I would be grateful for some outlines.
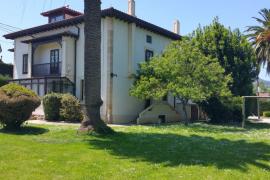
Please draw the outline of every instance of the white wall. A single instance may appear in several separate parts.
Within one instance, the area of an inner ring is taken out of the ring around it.
[[[69,78],[73,83],[74,81],[74,76],[75,70],[74,72],[75,54],[75,39],[71,37],[63,37],[62,42],[62,53],[59,54],[62,54],[62,60],[61,58],[62,64],[62,71],[61,76]]]
[[[113,123],[125,123],[134,122],[138,116],[138,115],[144,108],[145,103],[129,95],[129,91],[133,83],[134,79],[132,79],[130,75],[133,73],[135,73],[138,68],[138,63],[145,61],[145,49],[153,50],[156,55],[161,53],[171,40],[158,35],[135,26],[134,28],[128,26],[133,26],[125,22],[114,18],[114,37],[113,60],[113,73],[117,75],[113,80]],[[147,34],[152,36],[152,44],[147,43],[146,38]],[[129,48],[132,48],[132,58],[129,57],[130,53]],[[129,37],[133,35],[133,38]]]
[[[84,24],[79,24],[78,26],[80,31],[79,34],[79,38],[77,39],[76,46],[77,50],[76,57],[76,90],[76,94],[77,98],[80,98],[81,96],[81,80],[85,79],[84,78],[84,41]]]
[[[31,76],[31,46],[27,44],[20,42],[22,41],[26,39],[27,38],[19,38],[14,41],[14,60],[13,65],[14,63],[13,78],[15,79],[19,79],[30,78]],[[23,67],[22,69],[23,63],[23,54],[28,54],[28,74],[24,74],[22,73]]]
[[[34,59],[33,63],[34,65],[37,64],[41,64],[50,63],[50,51],[55,49],[59,49],[59,61],[62,62],[62,49],[60,45],[61,44],[59,44],[55,42],[51,42],[53,43],[42,44],[44,45],[39,45],[36,49],[34,53]]]

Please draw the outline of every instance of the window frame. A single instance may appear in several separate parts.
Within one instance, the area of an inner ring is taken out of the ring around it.
[[[22,63],[22,74],[28,74],[28,54],[23,54]]]
[[[65,18],[65,16],[61,14],[60,15],[56,15],[52,16],[49,17],[49,23],[53,23],[64,20]]]
[[[60,50],[58,49],[51,49],[50,52],[50,74],[57,74],[61,72],[59,72],[60,68]],[[57,57],[56,55],[57,53]]]
[[[150,44],[152,44],[152,36],[150,35],[146,35],[146,42]]]
[[[154,51],[147,49],[145,51],[145,60],[146,62],[150,61],[151,58],[154,57]],[[150,54],[152,55],[149,55]]]

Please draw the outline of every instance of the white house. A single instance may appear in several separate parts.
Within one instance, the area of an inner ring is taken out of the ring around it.
[[[14,40],[14,79],[13,81],[32,89],[40,96],[50,92],[68,92],[73,93],[84,103],[84,15],[67,7],[62,7],[40,14],[48,18],[48,23],[40,26],[34,27],[5,35],[4,37],[8,39]],[[134,0],[129,0],[128,14],[112,8],[102,10],[102,20],[101,25],[102,33],[101,64],[102,82],[101,93],[103,104],[101,111],[102,118],[109,123],[126,123],[133,122],[145,108],[145,103],[129,95],[129,90],[134,80],[132,76],[136,71],[140,62],[149,60],[153,55],[162,53],[165,47],[172,41],[182,39],[179,34],[180,28],[179,20],[174,25],[174,32],[167,30],[138,18],[135,15],[135,4]],[[174,100],[169,98],[172,105]]]

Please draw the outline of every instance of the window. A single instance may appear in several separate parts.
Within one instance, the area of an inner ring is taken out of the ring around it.
[[[148,35],[146,37],[146,42],[151,44],[152,42],[152,36]]]
[[[81,80],[81,101],[85,100],[84,99],[84,80]]]
[[[64,20],[64,16],[63,15],[59,15],[57,16],[53,16],[49,18],[49,23],[52,23],[57,22],[63,20]]]
[[[145,61],[149,61],[154,55],[154,52],[150,50],[146,50],[145,53]]]
[[[28,54],[24,54],[23,57],[23,64],[22,69],[23,67],[22,72],[23,74],[27,74],[28,72]]]
[[[50,73],[53,74],[58,74],[60,73],[60,69],[59,54],[59,49],[53,49],[55,50],[51,50],[50,53]]]

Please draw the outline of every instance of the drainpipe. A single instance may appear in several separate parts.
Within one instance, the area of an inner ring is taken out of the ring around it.
[[[76,85],[77,79],[77,37],[75,40],[75,50],[74,57],[75,55],[74,60],[74,87],[73,92],[74,90],[74,94],[76,97],[76,87],[77,83]],[[76,24],[75,27],[76,27],[78,32],[77,35],[78,33],[78,39],[80,36],[80,29]]]

